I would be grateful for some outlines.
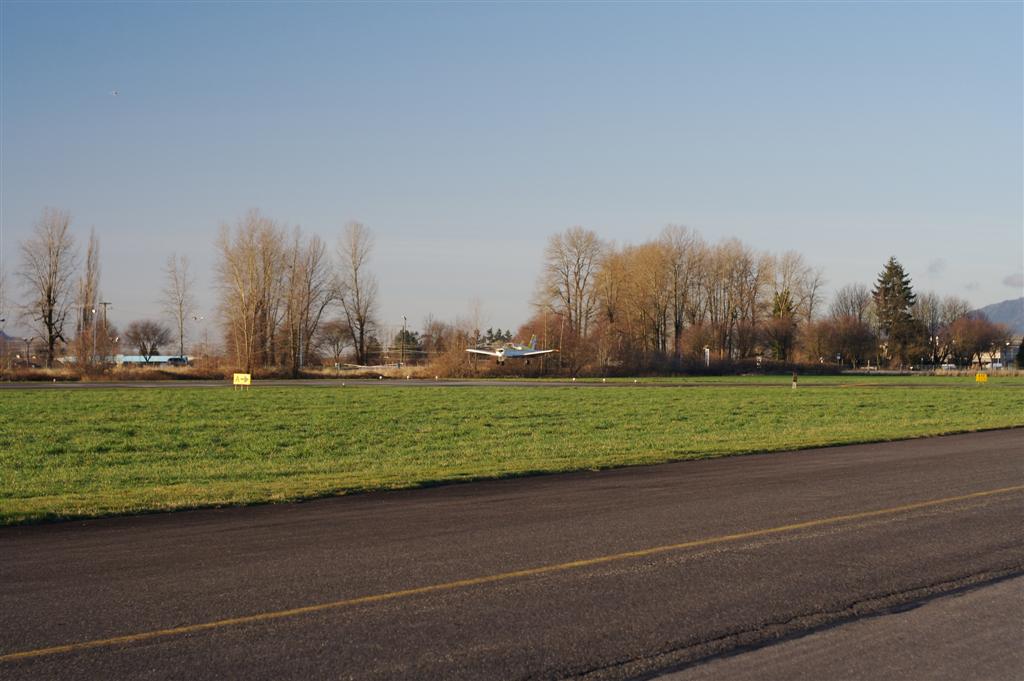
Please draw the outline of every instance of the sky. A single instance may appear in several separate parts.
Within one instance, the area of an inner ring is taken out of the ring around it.
[[[668,224],[688,225],[711,243],[734,236],[760,251],[798,251],[823,272],[830,291],[850,283],[871,284],[891,254],[903,263],[917,290],[964,297],[977,307],[1022,295],[1024,256],[1024,3],[537,3],[528,4],[156,3],[4,3],[0,5],[0,256],[16,303],[19,248],[46,206],[69,211],[80,244],[94,227],[101,241],[102,290],[115,323],[158,317],[163,265],[171,252],[189,256],[197,275],[198,312],[216,324],[213,242],[218,228],[254,208],[283,224],[320,235],[332,248],[347,221],[362,221],[376,237],[371,267],[380,282],[379,316],[384,325],[418,327],[427,315],[454,321],[478,300],[487,326],[516,327],[529,317],[546,241],[553,234],[579,224],[618,244],[650,240]],[[19,329],[8,311],[7,332]]]

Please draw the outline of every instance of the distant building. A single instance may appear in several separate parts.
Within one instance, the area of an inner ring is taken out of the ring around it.
[[[1000,354],[1000,360],[1004,367],[1010,367],[1015,366],[1018,356],[1021,350],[1022,343],[1024,343],[1024,337],[1018,337],[1016,338],[1011,338],[1009,343],[1005,345],[1003,350]]]
[[[1024,338],[1016,337],[1018,338],[1012,338],[1003,346],[993,352],[989,352],[981,353],[979,359],[982,368],[1013,368],[1020,350]]]
[[[119,366],[140,366],[159,367],[171,365],[182,366],[186,364],[191,364],[192,358],[188,356],[183,357],[175,355],[171,356],[165,355],[156,355],[150,356],[148,362],[143,355],[116,355],[114,358],[114,363]]]

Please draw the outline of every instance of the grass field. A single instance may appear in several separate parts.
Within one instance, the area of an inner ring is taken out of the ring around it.
[[[364,387],[254,388],[246,394],[219,388],[0,391],[0,524],[295,499],[368,490],[404,488],[443,482],[617,466],[892,439],[1024,425],[1024,378],[995,378],[982,387],[969,378],[801,378],[801,389],[790,390],[787,376],[756,379],[693,379],[694,387],[458,387],[388,388]]]

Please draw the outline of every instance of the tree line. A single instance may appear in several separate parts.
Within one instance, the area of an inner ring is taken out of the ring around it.
[[[681,371],[713,361],[717,364],[828,363],[851,367],[968,364],[1009,341],[1009,330],[973,312],[964,299],[914,292],[911,279],[895,257],[886,262],[872,287],[857,283],[838,288],[827,308],[823,297],[824,273],[794,251],[777,254],[758,251],[734,238],[712,243],[687,227],[668,226],[654,239],[635,245],[607,242],[592,231],[577,226],[551,236],[544,250],[542,272],[536,288],[533,317],[517,330],[520,340],[536,334],[542,346],[561,350],[555,363],[568,373],[630,371]],[[361,366],[379,358],[383,345],[377,318],[378,282],[370,268],[374,237],[364,225],[354,221],[343,227],[332,249],[318,236],[284,225],[254,210],[218,230],[215,278],[225,363],[237,368],[280,367],[297,375],[303,366],[327,358],[338,364],[349,356]],[[127,345],[148,360],[165,347],[185,356],[188,327],[197,320],[193,273],[186,257],[171,253],[164,266],[161,308],[168,323],[151,319],[133,320],[122,333],[109,321],[100,286],[100,242],[93,229],[81,254],[70,228],[70,214],[46,208],[21,246],[18,276],[24,296],[20,317],[44,343],[47,366],[52,366],[62,351],[85,367],[106,362],[116,345]],[[427,356],[442,364],[441,371],[462,371],[470,362],[464,348],[512,341],[511,329],[481,332],[483,316],[478,307],[466,318],[447,322],[428,317],[419,331],[403,327],[391,343],[406,358]],[[6,291],[0,275],[0,308]]]
[[[218,308],[226,363],[250,371],[258,367],[289,367],[294,373],[326,346],[353,347],[357,364],[365,363],[375,344],[377,281],[367,267],[374,239],[363,225],[351,222],[343,230],[333,256],[318,235],[305,235],[299,227],[290,229],[252,210],[231,225],[221,225],[215,244],[219,256],[215,274],[219,297]],[[122,333],[109,321],[100,286],[100,242],[92,230],[83,257],[70,227],[72,217],[65,211],[47,208],[33,226],[31,236],[20,244],[20,262],[16,273],[26,302],[19,306],[20,318],[42,343],[46,366],[53,367],[61,355],[86,369],[108,362],[116,347],[127,346],[147,361],[164,347],[184,356],[188,326],[199,320],[194,293],[195,280],[187,257],[172,253],[166,261],[160,304],[166,320],[145,319],[132,321]],[[0,276],[0,308],[4,302],[5,278]],[[337,318],[327,319],[327,312],[336,312]]]
[[[860,367],[870,363],[886,366],[968,364],[1010,342],[1009,329],[975,313],[964,299],[914,293],[911,280],[894,256],[885,264],[872,288],[856,283],[839,288],[827,309],[822,296],[824,273],[806,262],[801,254],[791,251],[778,255],[755,250],[734,238],[708,244],[698,233],[681,226],[669,226],[655,239],[636,245],[617,245],[603,240],[594,232],[577,226],[551,237],[544,254],[544,265],[535,302],[537,312],[526,327],[542,330],[543,337],[556,344],[569,371],[682,370],[714,360],[720,363],[802,362]]]

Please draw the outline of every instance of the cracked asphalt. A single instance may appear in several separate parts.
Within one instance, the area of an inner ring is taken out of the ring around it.
[[[726,660],[757,671],[756,655],[812,632],[838,631],[865,618],[899,618],[901,607],[1024,575],[1024,430],[1005,431],[450,486],[283,505],[220,509],[0,529],[0,677],[7,679],[343,678],[400,679],[647,678]],[[806,657],[814,678],[845,678],[827,655]],[[1005,637],[987,637],[983,656],[1008,656]],[[941,639],[920,642],[915,654],[940,656]]]

